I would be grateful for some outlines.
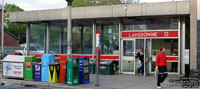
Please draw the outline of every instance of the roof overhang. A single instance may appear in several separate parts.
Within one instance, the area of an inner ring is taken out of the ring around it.
[[[81,19],[100,18],[106,18],[125,17],[144,16],[151,16],[170,15],[185,15],[190,14],[190,6],[189,1],[179,1],[175,2],[171,2],[153,3],[146,3],[128,4],[112,5],[98,6],[78,7],[76,7],[72,8],[72,19]],[[67,20],[68,16],[68,8],[64,8],[62,9],[57,9],[43,10],[31,11],[13,12],[9,13],[10,15],[10,22],[26,23],[30,23],[48,21],[54,21]],[[127,6],[127,9],[124,8]]]

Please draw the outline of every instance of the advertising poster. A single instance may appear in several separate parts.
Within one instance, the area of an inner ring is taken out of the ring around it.
[[[24,77],[23,67],[23,63],[15,63],[7,62],[3,62],[3,76],[7,77],[11,77],[22,78]]]

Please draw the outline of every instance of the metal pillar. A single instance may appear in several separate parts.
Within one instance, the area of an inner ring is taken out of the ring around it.
[[[4,57],[4,0],[2,0],[2,29],[1,42],[2,56],[3,59]]]
[[[71,13],[71,5],[68,5],[68,29],[67,42],[67,50],[68,58],[71,58],[72,54],[72,26]]]
[[[96,47],[96,23],[94,19],[93,24],[93,46],[92,51],[93,49],[92,54],[92,59],[94,60],[95,59]]]
[[[28,22],[26,29],[26,54],[27,56],[30,52],[30,32],[31,28],[30,30],[30,24]]]
[[[49,42],[50,44],[49,40],[50,42],[50,33],[51,25],[52,24],[48,23],[46,29],[47,34],[46,35],[46,52],[44,53],[48,54],[50,52],[49,48],[50,48]]]

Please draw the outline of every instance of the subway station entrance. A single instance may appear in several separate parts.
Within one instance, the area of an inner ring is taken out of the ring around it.
[[[149,39],[123,39],[121,43],[122,43],[122,62],[121,60],[122,64],[122,73],[127,74],[136,74],[138,70],[138,59],[137,54],[140,50],[141,47],[143,49],[144,57],[144,61],[148,62],[149,59],[147,58],[150,58],[150,48],[151,44],[150,46],[151,40]],[[147,72],[148,73],[146,66],[147,66],[145,62],[144,64],[144,74],[145,76]]]
[[[121,53],[121,69],[123,74],[132,74],[136,75],[139,74],[139,68],[141,63],[139,63],[139,59],[137,56],[137,55],[141,48],[143,49],[144,60],[143,69],[143,75],[145,76],[149,74],[149,73],[153,73],[155,68],[156,55],[160,52],[160,47],[164,47],[166,48],[167,62],[167,68],[169,73],[174,74],[178,74],[180,70],[179,68],[180,66],[179,58],[180,58],[178,54],[179,50],[179,43],[178,30],[171,30],[159,31],[155,31],[151,30],[153,31],[122,31],[121,34]]]

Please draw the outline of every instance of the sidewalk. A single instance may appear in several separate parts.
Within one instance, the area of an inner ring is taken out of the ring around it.
[[[97,76],[92,74],[90,77],[91,81],[89,84],[83,84],[76,86],[67,86],[66,84],[58,83],[54,83],[40,82],[30,81],[15,79],[4,79],[0,78],[0,81],[6,81],[15,85],[22,85],[20,84],[31,85],[36,86],[36,88],[47,89],[157,89],[155,88],[156,82],[156,78],[153,76],[143,77],[145,76],[131,75],[100,75],[100,86],[96,87],[95,84],[96,79],[95,77]],[[165,84],[170,86],[161,89],[184,89],[181,86],[181,84],[173,84],[169,83],[168,79],[174,79],[179,77],[177,76],[170,76],[166,79]],[[200,89],[199,87],[198,89]]]

